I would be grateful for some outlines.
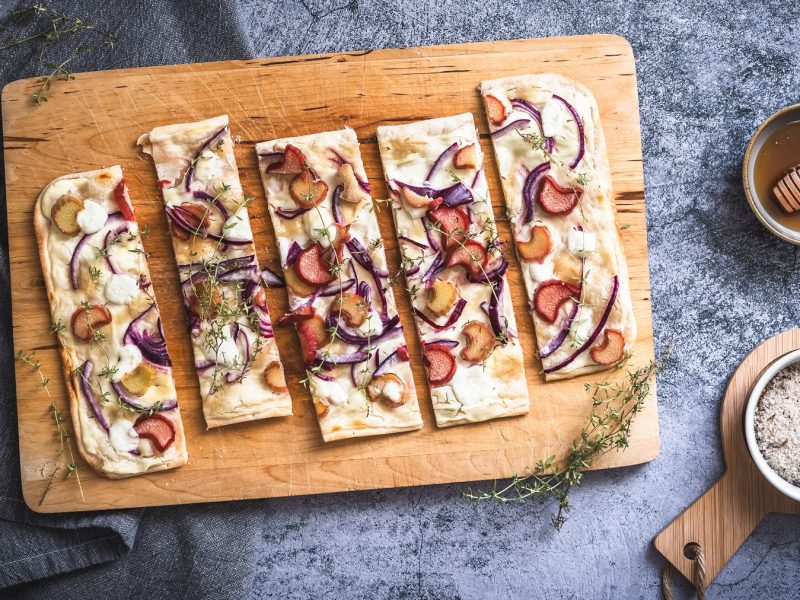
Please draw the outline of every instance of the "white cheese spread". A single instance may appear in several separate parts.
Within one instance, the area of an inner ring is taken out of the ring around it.
[[[326,222],[319,210],[311,209],[304,216],[304,224],[307,234],[312,241],[317,242],[324,248],[329,248],[336,238],[337,232],[337,228],[333,226],[332,220]]]
[[[224,237],[234,240],[252,240],[253,238],[252,233],[247,216],[246,214],[234,214],[227,219],[224,225]]]

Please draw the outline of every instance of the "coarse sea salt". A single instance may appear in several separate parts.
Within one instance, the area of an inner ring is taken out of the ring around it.
[[[771,468],[782,478],[793,485],[800,486],[800,365],[792,365],[780,371],[767,385],[759,400],[755,413],[755,433],[758,446],[764,458]]]

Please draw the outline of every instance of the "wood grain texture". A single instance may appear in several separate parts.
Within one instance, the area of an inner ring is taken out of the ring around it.
[[[155,126],[229,114],[244,191],[256,195],[250,214],[261,265],[279,267],[253,148],[254,142],[351,126],[359,134],[366,170],[377,199],[386,195],[374,133],[378,124],[406,122],[471,111],[476,117],[484,153],[493,157],[476,85],[486,78],[533,72],[559,72],[584,82],[597,97],[607,138],[620,223],[630,226],[621,232],[629,265],[639,335],[633,362],[641,365],[653,357],[652,330],[636,77],[632,49],[623,38],[599,35],[186,65],[78,74],[74,81],[58,83],[46,104],[35,107],[29,99],[38,84],[32,79],[15,82],[5,87],[2,102],[11,259],[15,350],[35,351],[51,379],[50,390],[63,409],[65,393],[53,337],[49,334],[48,309],[32,232],[31,209],[40,189],[58,175],[121,163],[140,222],[149,224],[151,232],[144,242],[161,308],[186,430],[190,464],[175,471],[113,482],[82,469],[85,503],[74,481],[57,479],[40,504],[58,448],[46,393],[21,363],[16,368],[22,478],[25,499],[35,511],[56,512],[215,501],[491,479],[529,472],[538,459],[563,454],[584,423],[592,405],[582,386],[598,375],[545,385],[540,370],[518,264],[509,248],[504,249],[511,264],[508,276],[525,356],[531,400],[530,415],[443,430],[436,429],[418,346],[410,350],[425,426],[419,432],[323,444],[308,392],[298,383],[302,373],[295,337],[287,329],[275,332],[293,398],[294,416],[205,431],[173,256],[152,164],[135,150],[136,137]],[[635,424],[629,449],[608,455],[593,468],[635,464],[654,459],[659,449],[655,389]],[[390,266],[400,265],[389,212],[379,212]],[[504,215],[497,171],[491,159],[486,163],[495,214]],[[284,290],[275,290],[268,296],[271,313],[278,316],[287,308]],[[399,283],[395,289],[403,325],[414,327],[409,307]],[[500,239],[509,237],[508,221],[498,219]]]
[[[750,392],[758,377],[775,359],[800,347],[800,329],[793,329],[770,338],[751,352],[733,374],[723,397],[720,416],[720,428],[726,471],[720,480],[655,537],[654,544],[658,551],[689,580],[693,581],[694,562],[683,555],[686,544],[695,543],[700,544],[705,560],[706,586],[710,585],[716,577],[763,518],[770,512],[800,514],[800,504],[779,492],[759,472],[748,451],[743,431],[744,414]]]

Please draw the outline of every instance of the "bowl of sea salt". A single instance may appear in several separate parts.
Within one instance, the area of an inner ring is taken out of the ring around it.
[[[800,350],[796,350],[777,359],[764,370],[753,387],[746,407],[744,419],[744,432],[749,451],[758,469],[771,484],[788,497],[800,502]]]

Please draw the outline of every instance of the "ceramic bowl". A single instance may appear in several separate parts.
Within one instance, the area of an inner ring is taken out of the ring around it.
[[[754,169],[756,160],[765,142],[774,131],[792,122],[800,120],[800,103],[782,109],[770,116],[760,125],[751,138],[745,152],[742,168],[742,175],[744,192],[750,206],[756,216],[766,229],[781,239],[790,243],[800,245],[800,232],[788,228],[777,221],[767,212],[758,196],[754,182]]]
[[[755,432],[755,413],[758,402],[765,388],[775,375],[783,369],[793,364],[800,362],[800,350],[796,350],[777,359],[772,363],[760,374],[751,391],[744,413],[744,432],[747,445],[751,456],[757,467],[764,477],[776,488],[785,495],[800,502],[800,487],[793,485],[782,478],[768,465],[757,444]]]

